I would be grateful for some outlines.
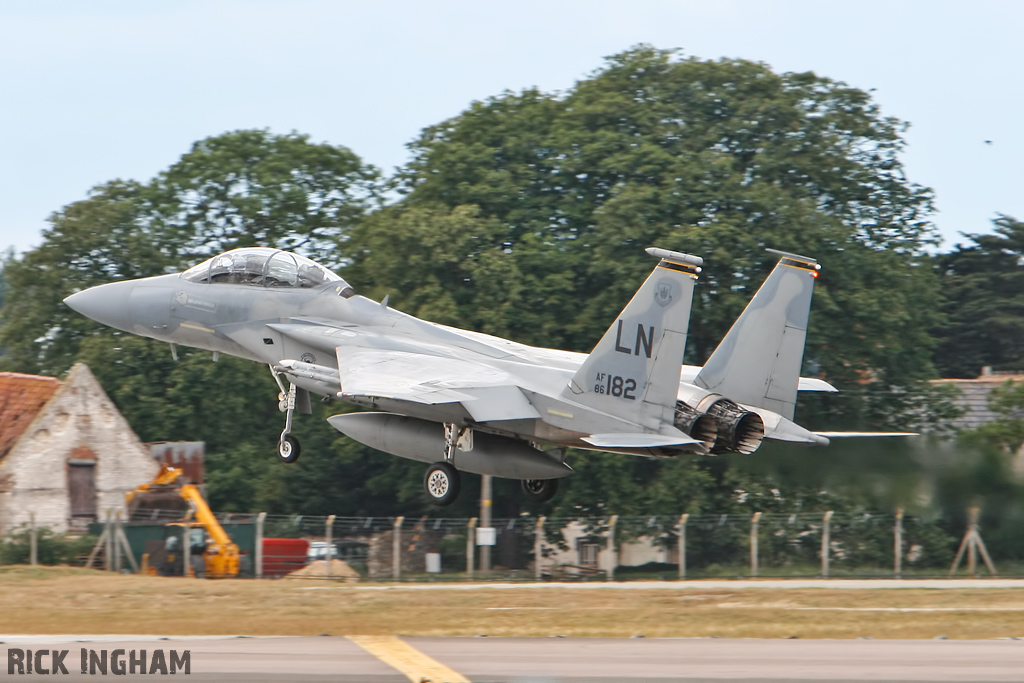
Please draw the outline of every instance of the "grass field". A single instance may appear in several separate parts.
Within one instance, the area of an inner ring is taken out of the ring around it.
[[[0,633],[20,634],[311,635],[326,633],[334,635],[503,636],[649,637],[812,638],[981,638],[1024,637],[1024,589],[896,590],[783,589],[729,590],[575,590],[554,586],[525,590],[364,590],[368,584],[341,584],[310,580],[211,580],[133,576],[62,567],[0,567]]]

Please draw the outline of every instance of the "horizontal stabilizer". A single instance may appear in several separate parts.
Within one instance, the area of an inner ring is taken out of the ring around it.
[[[822,392],[837,393],[839,390],[828,382],[818,378],[800,377],[798,381],[798,391]],[[697,377],[702,368],[701,366],[683,365],[680,379],[683,383],[694,384]]]
[[[838,389],[824,380],[814,378],[800,377],[798,383],[798,391],[824,392],[837,393]]]
[[[671,436],[649,433],[609,433],[605,434],[593,434],[580,440],[599,448],[653,448],[703,443],[684,435],[678,436]]]
[[[849,438],[872,437],[888,437],[911,436],[919,436],[919,433],[909,432],[855,432],[815,431],[814,434],[827,438]]]

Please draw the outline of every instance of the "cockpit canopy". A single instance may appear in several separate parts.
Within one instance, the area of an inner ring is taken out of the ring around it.
[[[183,272],[181,277],[192,282],[201,283],[221,283],[280,288],[315,288],[327,283],[335,283],[344,290],[352,290],[343,279],[330,270],[303,256],[291,252],[261,247],[251,247],[231,250],[218,255]]]

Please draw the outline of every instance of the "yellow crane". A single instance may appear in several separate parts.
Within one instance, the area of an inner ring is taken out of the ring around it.
[[[165,464],[153,481],[125,494],[129,518],[137,511],[148,509],[161,509],[165,506],[180,508],[182,500],[192,512],[195,521],[177,522],[166,525],[168,529],[202,528],[210,540],[201,544],[206,576],[213,578],[237,577],[239,570],[239,549],[220,525],[197,487],[184,481],[183,470]],[[193,568],[182,565],[182,574],[194,576]],[[173,562],[175,557],[168,558]]]

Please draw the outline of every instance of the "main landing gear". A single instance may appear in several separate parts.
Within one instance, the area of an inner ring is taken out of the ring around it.
[[[280,411],[286,413],[285,426],[278,441],[277,450],[281,461],[288,463],[294,463],[299,459],[301,452],[300,444],[297,438],[290,434],[294,412],[296,405],[296,397],[297,389],[296,385],[290,383],[286,391],[279,373],[271,365],[271,372],[280,389],[278,397]]]
[[[438,506],[446,506],[451,504],[457,499],[460,489],[460,474],[455,467],[446,462],[438,462],[429,466],[425,474],[424,485],[427,493],[432,503]]]
[[[468,428],[459,429],[455,423],[444,423],[444,429],[445,435],[444,460],[433,464],[428,467],[424,480],[424,487],[431,502],[438,506],[446,506],[452,504],[457,498],[460,490],[461,482],[460,472],[454,467],[454,454],[461,440],[469,441],[469,446],[466,450],[471,449],[472,431]]]
[[[558,479],[531,479],[521,481],[522,489],[527,498],[536,502],[544,502],[548,501],[557,493],[558,487]]]
[[[459,494],[461,485],[461,474],[454,464],[455,450],[472,451],[473,433],[470,427],[459,428],[455,423],[444,423],[444,460],[432,464],[427,468],[424,478],[424,488],[430,501],[436,506],[448,506],[455,502]],[[529,479],[521,481],[522,489],[527,498],[535,502],[545,502],[550,500],[558,491],[558,479]]]

